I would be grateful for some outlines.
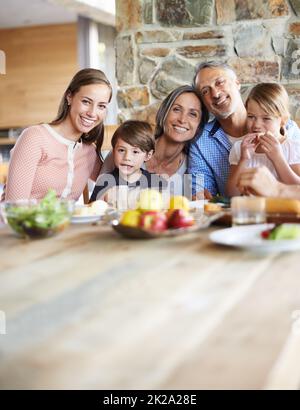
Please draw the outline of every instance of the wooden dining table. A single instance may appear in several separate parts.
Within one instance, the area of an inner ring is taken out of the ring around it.
[[[0,389],[247,389],[300,389],[300,252],[257,254],[249,251],[216,245],[209,240],[209,233],[221,227],[215,227],[177,237],[142,240],[132,240],[121,237],[108,226],[84,224],[73,225],[55,237],[39,240],[18,239],[7,226],[0,229]]]

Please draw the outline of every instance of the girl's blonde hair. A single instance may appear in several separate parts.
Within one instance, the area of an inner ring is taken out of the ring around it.
[[[281,84],[273,83],[260,83],[253,87],[249,94],[245,103],[246,109],[248,104],[249,100],[253,100],[268,114],[276,117],[280,117],[286,120],[290,117],[289,108],[289,98],[286,90]]]

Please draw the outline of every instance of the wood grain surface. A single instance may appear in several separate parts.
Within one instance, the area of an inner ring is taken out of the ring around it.
[[[77,52],[77,24],[68,24],[48,25],[12,28],[0,30],[0,48],[6,53],[6,75],[1,76],[0,87],[0,93],[2,100],[0,107],[0,128],[7,128],[26,127],[30,125],[51,121],[55,118],[61,98],[71,79],[78,69]],[[5,95],[5,103],[2,102]]]
[[[4,312],[6,320],[6,334],[0,334],[0,388],[23,389],[41,388],[142,389],[232,389],[294,389],[299,388],[300,374],[300,339],[297,313],[300,309],[300,277],[299,273],[300,253],[276,253],[260,256],[243,251],[217,246],[209,242],[208,235],[214,228],[180,237],[149,240],[130,240],[121,238],[107,226],[73,226],[58,236],[44,240],[28,241],[17,238],[5,227],[0,230],[0,310]]]

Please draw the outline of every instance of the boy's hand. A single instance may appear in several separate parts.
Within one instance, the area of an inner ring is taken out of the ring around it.
[[[281,144],[279,140],[269,131],[268,131],[260,137],[260,141],[261,147],[263,151],[266,155],[273,163],[280,159],[284,158],[284,157]]]

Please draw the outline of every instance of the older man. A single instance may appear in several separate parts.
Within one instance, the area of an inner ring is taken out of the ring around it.
[[[247,113],[240,92],[240,83],[233,69],[225,63],[215,62],[207,62],[199,64],[194,79],[194,85],[201,94],[202,100],[210,113],[214,115],[214,120],[208,123],[202,132],[191,146],[189,156],[189,163],[188,172],[195,177],[199,176],[200,174],[204,176],[204,185],[198,185],[196,181],[201,181],[201,178],[193,178],[193,194],[203,191],[203,187],[213,195],[220,194],[225,196],[225,188],[229,171],[229,153],[233,143],[241,139],[246,133],[246,125]],[[293,121],[289,120],[286,126],[287,130],[287,134],[289,138],[300,138],[300,132],[297,126]]]

